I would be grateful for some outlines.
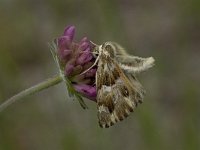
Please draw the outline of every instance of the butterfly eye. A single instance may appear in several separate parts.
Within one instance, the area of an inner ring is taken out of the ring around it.
[[[95,58],[97,58],[99,54],[100,53],[94,52],[92,53]]]
[[[92,54],[96,59],[98,57],[99,53],[99,47],[95,47],[92,53]]]
[[[107,51],[113,51],[112,46],[110,45],[106,45],[105,48]]]

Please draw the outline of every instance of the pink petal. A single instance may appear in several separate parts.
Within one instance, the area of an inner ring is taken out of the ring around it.
[[[67,64],[65,68],[65,75],[68,76],[72,73],[74,69],[74,65],[70,64]]]
[[[64,34],[62,35],[67,36],[68,36],[71,42],[73,40],[75,33],[75,27],[73,26],[69,26],[65,28],[67,29],[64,30]]]
[[[78,92],[83,94],[89,98],[96,98],[97,93],[96,92],[96,87],[94,86],[83,84],[79,85],[74,85],[75,90]]]

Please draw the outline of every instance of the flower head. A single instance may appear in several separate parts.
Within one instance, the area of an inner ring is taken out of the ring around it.
[[[64,74],[65,77],[68,78],[74,88],[76,92],[80,93],[83,96],[94,101],[96,101],[96,89],[95,82],[96,68],[95,66],[91,68],[90,67],[94,64],[95,60],[94,55],[93,57],[92,51],[95,46],[95,45],[90,42],[87,37],[82,38],[79,42],[74,42],[75,28],[74,26],[68,26],[64,31],[63,35],[57,38],[57,53],[60,65],[63,70]]]

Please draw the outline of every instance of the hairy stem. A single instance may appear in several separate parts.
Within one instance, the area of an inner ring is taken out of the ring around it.
[[[56,76],[52,78],[50,78],[36,85],[24,90],[10,98],[0,105],[0,112],[1,112],[5,109],[12,104],[25,97],[36,93],[48,88],[57,84],[63,81],[61,76],[59,75],[57,76]]]

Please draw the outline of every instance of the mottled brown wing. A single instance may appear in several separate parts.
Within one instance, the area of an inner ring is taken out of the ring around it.
[[[130,112],[133,112],[138,103],[142,102],[144,92],[143,92],[141,84],[134,78],[134,76],[128,74],[126,75],[121,69],[117,63],[112,59],[108,57],[105,61],[105,59],[99,59],[98,68],[96,76],[97,80],[96,79],[97,91],[98,91],[97,96],[98,117],[99,121],[99,125],[104,128],[106,127],[106,128],[111,126],[117,122],[122,120],[128,116],[129,116]]]

